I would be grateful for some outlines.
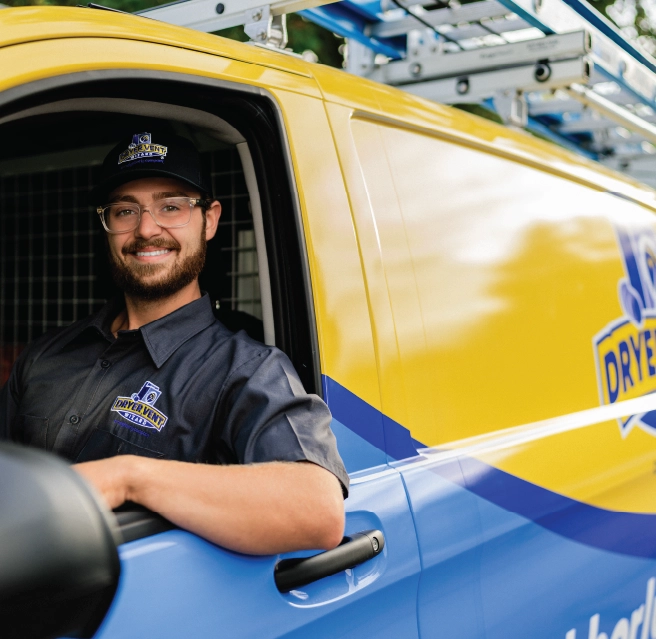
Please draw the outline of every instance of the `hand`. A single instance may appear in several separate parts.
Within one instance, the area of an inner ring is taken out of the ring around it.
[[[89,482],[106,502],[110,510],[116,508],[127,501],[129,485],[127,479],[132,456],[122,455],[115,457],[72,465],[72,468]]]

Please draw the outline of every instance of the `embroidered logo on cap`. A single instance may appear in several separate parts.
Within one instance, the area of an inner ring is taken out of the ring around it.
[[[132,141],[126,150],[119,154],[118,165],[139,160],[148,161],[162,162],[167,153],[167,147],[162,145],[152,143],[152,138],[151,134],[146,132],[133,135]]]
[[[138,426],[155,429],[159,432],[166,424],[169,418],[153,406],[162,393],[158,387],[149,381],[146,381],[138,393],[133,394],[129,397],[117,396],[111,410],[118,413],[125,419]]]

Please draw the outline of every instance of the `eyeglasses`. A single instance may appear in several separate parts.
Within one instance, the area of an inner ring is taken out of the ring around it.
[[[212,201],[205,199],[182,197],[171,197],[153,201],[151,206],[143,207],[138,204],[130,202],[119,202],[96,208],[105,229],[108,233],[117,234],[129,232],[137,228],[140,224],[142,213],[148,210],[156,224],[163,228],[172,228],[183,227],[190,222],[192,211],[195,206],[209,207]]]

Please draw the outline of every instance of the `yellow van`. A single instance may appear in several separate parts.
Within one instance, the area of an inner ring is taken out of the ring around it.
[[[225,210],[202,280],[223,322],[281,348],[290,356],[308,391],[321,394],[333,412],[333,429],[352,481],[345,535],[379,529],[385,545],[370,561],[282,593],[273,574],[281,557],[245,557],[217,547],[146,514],[119,517],[124,542],[119,548],[122,571],[118,591],[95,637],[307,637],[656,639],[656,195],[650,189],[524,133],[296,57],[136,17],[83,8],[26,7],[0,10],[0,357],[3,379],[23,346],[49,328],[89,315],[112,291],[100,257],[103,237],[87,195],[106,152],[127,129],[139,132],[154,122],[193,139],[202,152]]]

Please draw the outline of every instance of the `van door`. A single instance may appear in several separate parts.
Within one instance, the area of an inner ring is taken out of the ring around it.
[[[248,62],[212,55],[143,42],[133,32],[130,39],[64,38],[4,47],[0,52],[1,81],[7,91],[0,93],[0,117],[9,116],[13,108],[33,109],[25,117],[47,113],[48,100],[107,97],[106,109],[126,113],[120,99],[140,101],[140,116],[158,117],[201,129],[193,120],[185,121],[166,99],[182,101],[175,104],[216,115],[233,99],[258,101],[256,122],[269,127],[266,139],[258,141],[248,123],[248,108],[237,109],[231,124],[244,134],[252,156],[271,271],[275,341],[288,352],[308,386],[325,397],[335,414],[334,429],[353,484],[346,505],[346,535],[377,528],[386,536],[383,552],[369,562],[287,593],[277,591],[273,571],[281,557],[253,557],[230,552],[179,529],[137,536],[120,547],[122,574],[118,594],[96,637],[213,637],[217,635],[253,637],[417,637],[416,598],[420,567],[415,530],[401,476],[387,465],[375,362],[365,290],[352,221],[322,101],[309,72],[290,73]],[[136,18],[110,15],[106,18],[128,32]],[[233,232],[237,233],[245,200],[239,195]],[[76,126],[73,120],[57,131],[62,140]],[[262,51],[243,46],[243,54],[262,58]],[[24,85],[24,77],[47,79]],[[13,196],[3,201],[6,207],[17,205]],[[20,176],[10,183],[31,184]],[[234,181],[243,186],[243,177],[234,173]],[[96,16],[88,10],[79,10],[80,16]],[[174,68],[162,70],[164,59]],[[22,229],[23,215],[13,229]],[[253,252],[251,244],[236,247]],[[75,170],[71,176],[84,176],[84,172]]]

